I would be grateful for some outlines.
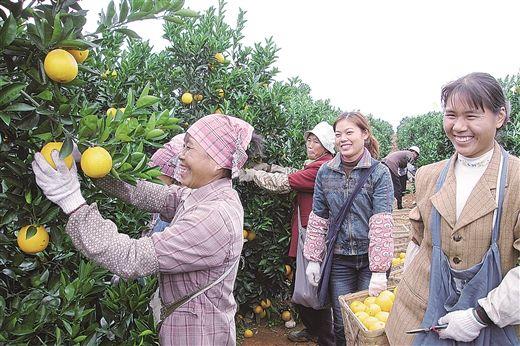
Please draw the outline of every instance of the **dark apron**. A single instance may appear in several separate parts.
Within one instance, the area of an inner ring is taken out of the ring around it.
[[[479,299],[486,297],[488,293],[499,285],[502,280],[499,248],[497,244],[499,237],[499,228],[505,189],[508,161],[508,153],[502,149],[502,169],[499,186],[497,190],[498,206],[494,220],[491,245],[481,262],[472,267],[465,270],[454,270],[450,267],[448,259],[442,250],[440,230],[441,218],[437,210],[433,206],[430,228],[433,246],[430,274],[429,296],[428,305],[420,328],[428,328],[437,324],[439,318],[452,311],[463,310],[476,307]],[[513,327],[509,326],[502,328],[492,325],[482,329],[478,338],[469,343],[460,342],[450,339],[440,339],[437,333],[433,332],[418,334],[414,340],[414,345],[491,345],[518,345],[519,342]],[[445,180],[451,160],[445,166],[438,179],[436,186],[436,193],[441,188]]]

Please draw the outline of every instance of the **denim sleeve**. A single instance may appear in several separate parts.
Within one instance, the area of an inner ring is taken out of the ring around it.
[[[384,164],[380,164],[377,170],[379,174],[374,183],[373,204],[373,214],[384,213],[392,213],[393,209],[393,205],[394,193],[393,186],[389,169]]]
[[[326,176],[324,169],[326,167],[323,165],[319,170],[316,177],[314,192],[313,197],[313,206],[312,210],[314,214],[324,219],[329,219],[329,209],[324,189],[323,188],[323,180]]]

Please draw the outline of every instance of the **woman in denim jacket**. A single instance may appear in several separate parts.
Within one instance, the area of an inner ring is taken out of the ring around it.
[[[338,296],[362,290],[369,289],[369,295],[377,295],[387,287],[386,271],[390,268],[391,260],[393,256],[392,220],[393,189],[390,172],[384,164],[378,164],[356,197],[342,224],[335,245],[329,284],[334,316],[334,327],[337,345],[345,345],[344,328]],[[326,248],[325,241],[330,221],[334,219],[364,172],[371,167],[379,153],[379,144],[372,134],[370,126],[366,118],[360,112],[348,112],[340,115],[334,123],[335,143],[338,152],[334,158],[320,168],[317,175],[313,201],[313,210],[310,214],[304,250],[304,255],[309,261],[306,271],[309,281],[317,286],[320,280],[320,264],[323,260]]]

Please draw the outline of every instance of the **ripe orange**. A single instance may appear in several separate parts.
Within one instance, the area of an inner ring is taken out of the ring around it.
[[[51,152],[54,150],[60,151],[62,147],[63,143],[61,142],[49,142],[41,149],[41,153],[48,163],[56,170],[56,166],[51,156]],[[64,161],[66,165],[69,169],[71,168],[73,163],[73,158],[71,154],[64,159]]]
[[[250,329],[246,329],[244,332],[244,336],[245,338],[249,338],[253,337],[254,334],[253,333]]]
[[[288,322],[286,321],[290,321],[292,318],[291,312],[286,310],[287,311],[283,311],[281,315],[282,320]]]
[[[188,105],[192,103],[193,101],[193,95],[191,93],[187,92],[185,92],[181,97],[181,102],[186,105]]]
[[[225,58],[223,54],[219,52],[214,55],[214,57],[219,63],[223,63],[225,62]]]
[[[247,237],[248,241],[251,241],[255,239],[256,238],[256,234],[255,232],[250,230],[249,232],[248,230],[248,235]]]
[[[91,147],[84,151],[82,155],[80,164],[83,171],[86,175],[92,178],[101,178],[105,176],[109,173],[112,168],[112,160],[111,156],[107,150],[101,147]]]
[[[62,49],[54,49],[47,54],[44,61],[44,69],[47,76],[54,81],[61,83],[67,83],[75,79],[78,73],[78,68],[77,63],[74,57],[68,52]]]
[[[285,265],[285,275],[287,276],[291,274],[292,272],[292,267],[290,265],[286,264]]]
[[[350,305],[350,308],[355,315],[356,313],[366,311],[367,308],[365,304],[364,305],[361,301],[355,300],[357,301],[353,301]]]
[[[223,89],[219,89],[218,88],[217,93],[219,97],[219,98],[223,98],[225,95],[225,93]]]
[[[375,316],[376,314],[382,310],[380,306],[374,303],[375,304],[372,304],[368,305],[366,310],[364,311],[366,312],[371,316]]]
[[[263,306],[258,305],[253,309],[254,313],[259,314],[263,312],[264,311],[262,307]]]
[[[260,318],[265,318],[267,314],[267,313],[264,309],[259,315]]]
[[[374,317],[381,321],[386,323],[389,315],[389,312],[384,311],[380,311],[382,312],[377,313]]]
[[[402,252],[400,253],[399,254],[399,258],[401,259],[405,259],[406,255],[406,253]]]
[[[270,307],[271,305],[271,301],[268,299],[264,299],[266,300],[262,300],[260,304],[263,309],[266,309]]]
[[[360,311],[356,313],[355,314],[359,321],[363,324],[365,320],[369,317],[371,317],[364,311]]]
[[[243,232],[243,238],[246,239],[247,239],[248,233],[248,231],[244,229]]]
[[[70,53],[73,56],[77,63],[83,63],[87,58],[89,54],[89,50],[84,50],[70,49],[65,50]]]
[[[364,303],[367,307],[368,306],[375,303],[375,301],[376,297],[368,296],[370,297],[365,298]]]
[[[201,94],[196,94],[194,97],[195,101],[202,101],[203,99],[203,95]]]
[[[48,246],[49,240],[49,235],[45,228],[41,225],[37,226],[33,225],[26,225],[19,230],[17,237],[17,243],[20,249],[24,252],[28,254],[35,254],[44,250]],[[31,226],[36,228],[36,233],[31,237],[27,239],[27,232]]]
[[[381,321],[377,320],[377,322],[372,322],[367,325],[367,329],[371,331],[373,330],[377,330],[384,329],[385,327],[385,323]]]

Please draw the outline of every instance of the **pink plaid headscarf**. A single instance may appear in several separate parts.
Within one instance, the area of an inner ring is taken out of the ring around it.
[[[220,114],[212,114],[201,118],[188,128],[187,133],[195,139],[221,168],[231,169],[233,178],[237,175],[239,169],[243,167],[248,158],[246,150],[252,137],[253,127],[246,122],[236,117]]]
[[[182,150],[184,145],[184,141],[185,133],[174,136],[168,143],[166,143],[163,147],[159,149],[153,154],[149,163],[147,164],[151,167],[159,167],[159,168],[163,174],[172,178],[174,177],[174,171],[177,164],[177,160],[178,156]]]

